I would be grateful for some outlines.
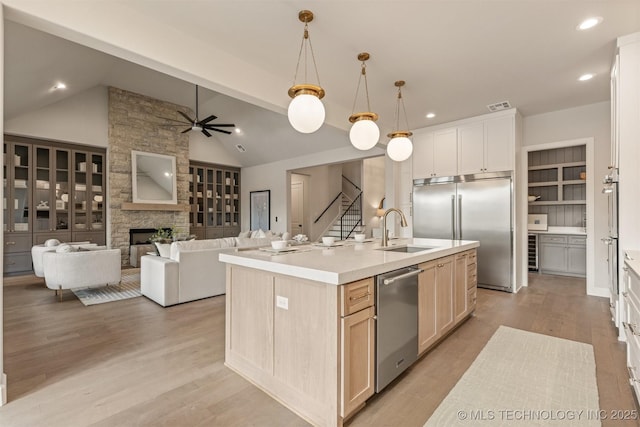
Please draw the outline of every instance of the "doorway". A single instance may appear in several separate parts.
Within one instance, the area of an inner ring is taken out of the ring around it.
[[[563,141],[524,147],[521,162],[523,176],[519,202],[523,204],[520,236],[522,272],[521,283],[527,286],[530,261],[529,234],[537,234],[538,256],[542,250],[548,250],[547,259],[552,261],[565,260],[562,265],[552,263],[546,266],[537,266],[544,272],[545,268],[555,274],[566,270],[568,275],[586,277],[586,294],[600,296],[595,289],[595,254],[594,159],[594,138],[582,138],[582,139]],[[549,222],[539,234],[530,232],[530,214],[534,214],[534,218],[542,217]],[[552,242],[552,238],[564,239],[568,242]],[[546,248],[540,247],[543,239],[548,244]],[[584,233],[573,234],[580,228]],[[563,253],[555,253],[560,249]],[[551,233],[555,229],[557,234]]]
[[[291,176],[291,187],[290,226],[289,228],[293,236],[300,234],[308,235],[309,228],[307,211],[308,202],[307,202],[309,183],[309,176],[307,175],[292,173]]]

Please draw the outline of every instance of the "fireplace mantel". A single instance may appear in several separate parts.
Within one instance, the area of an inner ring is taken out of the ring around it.
[[[148,203],[135,203],[123,202],[121,205],[121,210],[132,211],[175,211],[188,212],[191,208],[191,206],[187,204],[170,204]]]

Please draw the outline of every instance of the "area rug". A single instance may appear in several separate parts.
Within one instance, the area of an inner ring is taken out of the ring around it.
[[[495,426],[510,425],[533,426],[600,426],[599,403],[593,347],[587,344],[500,326],[469,368],[426,423],[424,427],[449,426]]]
[[[117,301],[141,296],[140,287],[140,268],[124,269],[121,274],[121,283],[118,285],[113,285],[101,287],[85,288],[80,288],[72,289],[72,291],[80,300],[85,306]]]

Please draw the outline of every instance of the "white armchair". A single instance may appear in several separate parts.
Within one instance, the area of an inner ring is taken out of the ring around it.
[[[45,281],[48,288],[53,289],[62,298],[62,290],[83,287],[92,287],[119,284],[121,279],[121,249],[102,249],[100,250],[92,250],[62,253],[54,252],[45,252],[42,257]]]
[[[31,250],[32,257],[32,261],[34,272],[37,277],[44,277],[43,262],[42,257],[45,252],[55,252],[58,247],[60,242],[54,239],[50,239],[56,241],[54,242],[47,241],[50,245],[44,244],[34,245]],[[77,247],[93,247],[98,246],[94,243],[90,243],[89,241],[84,241],[80,242],[71,242],[67,244]]]

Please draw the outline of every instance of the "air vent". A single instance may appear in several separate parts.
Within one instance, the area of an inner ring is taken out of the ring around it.
[[[492,112],[494,112],[503,110],[511,108],[509,101],[505,101],[496,103],[488,105],[487,104],[487,108]]]
[[[246,150],[244,146],[240,144],[236,144],[236,146],[234,147],[236,147],[238,151],[243,153],[247,151]]]

